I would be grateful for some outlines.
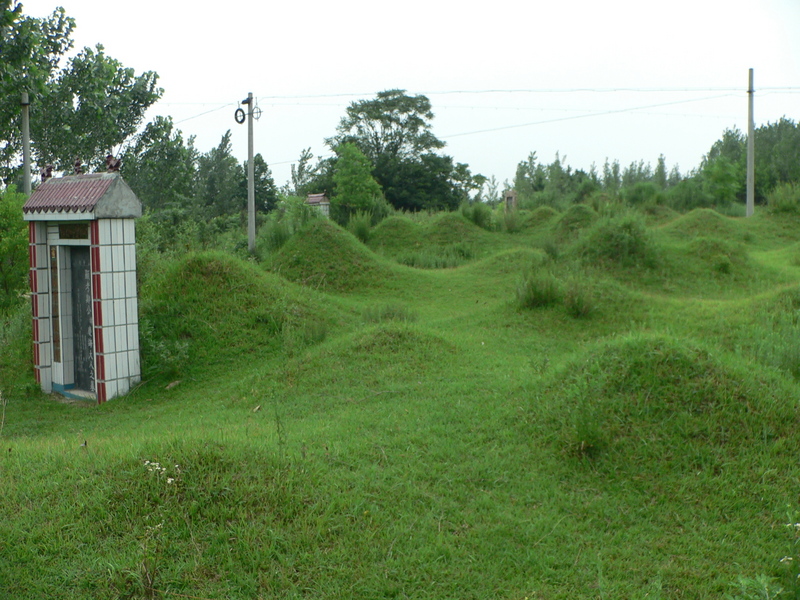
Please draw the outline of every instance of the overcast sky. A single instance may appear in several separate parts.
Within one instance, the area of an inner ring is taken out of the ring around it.
[[[291,163],[309,146],[316,155],[329,155],[323,139],[332,136],[349,103],[395,87],[430,97],[435,115],[432,131],[447,144],[444,151],[485,176],[512,180],[517,163],[535,151],[541,162],[551,163],[558,151],[573,168],[601,167],[607,158],[625,165],[641,159],[654,165],[661,153],[683,173],[695,167],[726,128],[737,127],[746,132],[748,68],[755,69],[755,125],[785,117],[800,121],[800,0],[606,0],[497,0],[481,3],[447,0],[407,0],[395,3],[355,0],[274,1],[142,0],[109,3],[92,0],[23,0],[23,13],[41,18],[60,5],[76,20],[75,48],[104,44],[107,53],[138,72],[156,70],[164,95],[148,116],[170,115],[185,136],[196,135],[196,147],[204,152],[217,145],[226,130],[232,129],[235,156],[247,159],[247,129],[234,122],[234,108],[252,91],[263,114],[255,126],[255,149],[271,166],[277,185],[287,182]]]

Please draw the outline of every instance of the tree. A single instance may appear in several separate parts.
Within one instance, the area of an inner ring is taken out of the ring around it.
[[[274,210],[277,206],[279,198],[272,174],[270,169],[260,153],[255,155],[253,159],[254,167],[254,193],[256,210],[260,210],[267,212]],[[247,195],[247,176],[248,162],[244,161],[243,170],[244,177],[241,182],[241,193],[246,199]]]
[[[94,167],[104,165],[106,154],[120,148],[122,143],[136,132],[143,120],[146,110],[161,97],[163,90],[156,86],[158,75],[150,70],[136,77],[133,68],[124,68],[119,61],[105,55],[103,45],[97,45],[95,50],[86,47],[76,56],[69,60],[68,64],[31,105],[31,134],[34,148],[39,160],[54,164],[57,170],[68,170],[77,157]]]
[[[208,152],[199,156],[196,187],[196,193],[199,204],[199,209],[206,218],[236,214],[246,210],[247,195],[245,186],[243,194],[241,182],[245,176],[243,168],[232,154],[231,141],[231,132],[229,129],[222,137],[219,145]]]
[[[658,187],[658,188],[662,190],[666,189],[668,182],[666,164],[665,158],[662,153],[659,157],[656,169],[653,176],[654,182]]]
[[[369,160],[354,143],[344,143],[338,147],[339,156],[336,162],[333,178],[335,185],[335,194],[331,199],[332,208],[335,212],[334,217],[339,221],[346,221],[349,216],[357,211],[370,212],[377,203],[383,199],[382,189],[371,173],[372,166]]]
[[[22,5],[12,0],[0,0],[0,85],[0,174],[6,181],[17,168],[15,163],[21,148],[20,115],[21,91],[26,90],[33,94],[44,93],[61,58],[72,46],[71,33],[75,26],[74,20],[66,16],[62,8],[56,9],[51,16],[44,19],[33,18],[22,15]]]
[[[26,198],[24,194],[17,193],[12,185],[0,194],[0,314],[16,304],[19,296],[26,288],[26,277],[29,265],[28,250],[28,229],[22,215],[22,207]]]
[[[125,68],[117,61],[105,55],[101,45],[94,50],[85,48],[62,69],[58,65],[72,45],[71,35],[76,23],[59,8],[48,18],[38,19],[23,15],[20,4],[11,0],[0,0],[0,110],[0,175],[7,181],[20,170],[21,143],[20,122],[20,95],[23,90],[29,91],[30,100],[32,152],[35,160],[53,163],[58,169],[69,170],[76,156],[93,165],[103,164],[106,154],[132,135],[141,124],[146,110],[160,97],[162,90],[156,87],[157,75],[149,71],[137,77],[132,69]]]
[[[127,182],[145,207],[156,210],[189,208],[193,196],[198,155],[194,145],[194,138],[190,137],[187,145],[180,130],[175,130],[171,118],[158,116],[139,133],[123,155],[123,174]]]
[[[408,96],[404,90],[393,89],[377,93],[376,99],[354,102],[346,110],[346,115],[337,127],[338,135],[325,141],[330,147],[335,148],[344,143],[354,143],[375,165],[381,156],[404,159],[418,159],[421,155],[444,147],[444,143],[433,135],[431,123],[433,116],[429,99],[425,95]]]
[[[473,192],[480,189],[485,178],[470,173],[467,165],[454,162],[451,157],[435,153],[445,144],[433,135],[431,121],[433,117],[430,101],[424,95],[410,96],[403,90],[388,90],[378,93],[376,99],[354,102],[349,106],[337,129],[338,135],[325,141],[333,150],[346,143],[355,144],[372,163],[372,174],[384,192],[386,199],[397,209],[414,210],[454,209]]]

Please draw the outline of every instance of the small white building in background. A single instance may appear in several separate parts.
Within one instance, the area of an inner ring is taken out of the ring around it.
[[[117,172],[76,175],[50,179],[39,185],[23,206],[24,219],[29,222],[30,277],[32,306],[34,362],[36,378],[45,393],[56,392],[67,396],[96,400],[99,404],[127,392],[141,379],[136,274],[135,218],[142,215],[141,203]]]
[[[306,199],[306,204],[315,207],[322,214],[329,219],[330,215],[330,201],[325,194],[309,194]]]

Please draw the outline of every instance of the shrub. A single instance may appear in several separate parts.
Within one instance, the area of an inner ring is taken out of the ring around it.
[[[357,239],[366,244],[369,238],[372,219],[371,213],[364,211],[358,211],[350,215],[347,226],[347,228]]]
[[[461,265],[475,257],[476,253],[472,245],[463,242],[440,247],[435,247],[406,253],[399,255],[396,259],[398,263],[415,268],[430,269],[453,268]]]
[[[597,219],[597,214],[591,207],[581,204],[571,206],[561,217],[556,227],[556,231],[558,236],[563,239],[569,238],[577,234],[583,229],[587,227]]]
[[[487,230],[492,230],[492,212],[489,206],[482,202],[463,203],[461,209],[462,215],[476,225]]]
[[[554,305],[560,302],[562,295],[560,283],[554,275],[548,271],[530,271],[519,284],[517,288],[517,302],[521,308],[540,308]]]
[[[622,196],[625,202],[632,206],[643,206],[649,204],[658,204],[663,200],[661,193],[657,185],[652,182],[637,182],[637,183],[622,190]]]
[[[641,216],[631,213],[619,217],[605,218],[596,223],[580,240],[579,251],[584,258],[598,259],[611,261],[623,266],[637,266],[654,267],[656,262],[653,244]]]
[[[26,197],[15,192],[15,188],[11,186],[0,194],[0,315],[11,309],[19,302],[19,296],[27,290],[27,277],[29,264],[28,247],[28,228],[22,216],[22,207]]]
[[[518,233],[521,229],[521,220],[519,216],[519,212],[516,210],[505,210],[502,214],[502,230],[508,233]]]
[[[800,185],[793,182],[788,182],[777,185],[767,196],[767,203],[770,210],[777,213],[785,213],[800,214]]]
[[[256,244],[258,253],[262,258],[267,254],[279,250],[290,238],[307,224],[319,218],[320,214],[317,209],[307,204],[303,198],[291,196],[280,200],[277,209],[270,213],[258,233]]]
[[[706,208],[712,206],[715,200],[714,197],[707,193],[700,180],[696,177],[682,180],[676,185],[668,189],[665,195],[665,203],[676,211],[685,212],[698,208]]]
[[[575,318],[587,318],[595,311],[596,307],[593,293],[590,287],[582,280],[577,277],[573,277],[568,280],[564,294],[564,305],[569,315]]]

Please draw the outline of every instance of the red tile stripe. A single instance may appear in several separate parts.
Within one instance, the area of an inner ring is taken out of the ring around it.
[[[91,270],[94,274],[100,272],[100,250],[99,246],[92,245],[90,250],[91,256]]]
[[[95,339],[95,353],[102,354],[104,353],[103,335],[103,329],[100,327],[95,327],[94,331]]]
[[[105,372],[104,355],[97,355],[96,358],[97,367],[96,380],[97,381],[105,380]]]
[[[94,323],[95,327],[102,327],[103,323],[102,314],[102,303],[98,300],[94,300],[93,305]]]
[[[98,405],[107,401],[106,385],[103,381],[97,384],[97,395]]]

